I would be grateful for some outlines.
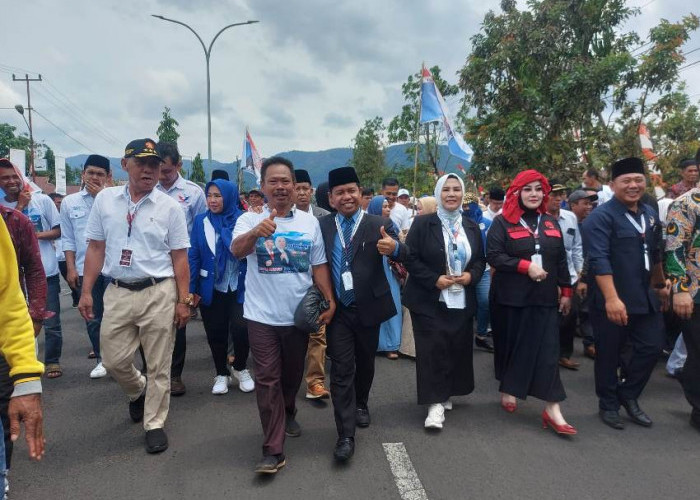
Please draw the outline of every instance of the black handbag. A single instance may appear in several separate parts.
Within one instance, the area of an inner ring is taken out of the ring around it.
[[[315,286],[311,286],[296,308],[294,315],[294,323],[296,328],[308,334],[317,332],[320,328],[318,321],[319,316],[330,307],[329,303],[325,298],[318,288]]]

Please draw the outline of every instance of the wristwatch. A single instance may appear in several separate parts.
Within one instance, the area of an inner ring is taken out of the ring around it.
[[[186,296],[183,298],[178,299],[178,303],[187,305],[191,307],[193,306],[194,302],[194,297],[191,293]]]

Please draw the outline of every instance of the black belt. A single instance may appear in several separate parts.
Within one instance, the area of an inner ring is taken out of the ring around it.
[[[111,283],[117,287],[124,288],[133,291],[139,291],[148,288],[157,284],[167,279],[168,278],[148,278],[143,280],[135,282],[126,282],[114,279],[111,279]]]

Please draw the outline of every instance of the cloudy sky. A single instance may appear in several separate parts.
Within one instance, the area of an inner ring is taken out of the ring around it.
[[[336,0],[99,0],[2,0],[3,22],[0,39],[0,108],[27,102],[24,84],[13,82],[11,74],[41,73],[45,81],[32,84],[32,104],[41,115],[34,118],[35,138],[44,140],[63,156],[91,151],[119,157],[129,139],[155,135],[163,106],[169,106],[180,123],[180,146],[184,155],[206,154],[206,74],[202,48],[186,28],[149,17],[156,13],[186,22],[198,31],[207,44],[224,25],[255,18],[259,24],[228,29],[217,41],[211,57],[213,158],[231,162],[241,151],[244,126],[248,125],[263,157],[285,150],[316,150],[348,146],[363,121],[378,114],[388,120],[402,107],[400,87],[408,75],[418,70],[422,61],[442,67],[445,76],[453,82],[469,51],[469,38],[477,32],[486,11],[499,8],[499,0]],[[630,4],[644,9],[631,26],[644,36],[662,17],[674,21],[696,3],[688,0],[630,0]],[[695,99],[700,98],[700,64],[681,73]],[[0,123],[8,121],[22,130],[27,128],[13,109],[0,109]],[[688,51],[700,47],[700,36],[697,32],[687,46]],[[700,59],[700,51],[688,56],[689,63]]]

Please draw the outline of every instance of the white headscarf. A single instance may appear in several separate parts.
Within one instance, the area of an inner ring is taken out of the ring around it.
[[[459,182],[463,195],[465,189],[464,184],[461,178],[455,174],[449,173],[439,178],[435,186],[434,195],[437,205],[437,213],[440,219],[449,227],[454,227],[459,222],[461,222],[461,199],[458,207],[456,210],[450,211],[444,208],[441,196],[442,190],[448,179],[453,178]]]

